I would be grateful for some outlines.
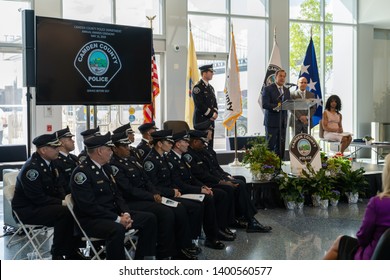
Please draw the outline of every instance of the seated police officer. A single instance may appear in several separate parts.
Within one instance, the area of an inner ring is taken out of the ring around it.
[[[128,147],[130,143],[125,132],[112,135],[112,140],[115,146],[113,149],[114,154],[111,160],[111,165],[116,182],[126,202],[131,210],[136,210],[150,212],[156,215],[158,225],[157,248],[157,253],[156,257],[159,259],[179,258],[188,259],[194,259],[193,254],[197,252],[191,251],[191,241],[190,228],[186,211],[183,205],[180,204],[174,208],[161,204],[162,199],[159,191],[156,190],[136,158],[130,155],[130,151]]]
[[[125,233],[130,228],[139,229],[138,242],[136,253],[136,259],[149,259],[154,258],[155,254],[157,226],[156,218],[152,213],[138,212],[130,212],[117,186],[113,176],[111,166],[108,164],[112,155],[111,147],[113,146],[110,133],[102,135],[93,136],[84,141],[88,155],[86,159],[74,170],[71,180],[71,192],[75,203],[74,210],[82,226],[88,235],[94,237],[106,240],[106,255],[107,259],[112,260],[125,259],[124,243]]]
[[[144,163],[143,162],[143,158],[140,151],[136,148],[130,145],[130,144],[134,143],[135,139],[134,131],[132,128],[130,123],[128,123],[119,127],[113,131],[113,134],[126,133],[127,137],[129,141],[129,145],[130,155],[131,156],[135,157],[140,164]]]
[[[84,141],[89,138],[93,136],[100,135],[100,130],[99,125],[98,127],[86,130],[81,132],[80,134],[83,138],[83,142]],[[84,148],[80,153],[78,156],[78,159],[80,163],[85,160],[86,156],[87,158],[87,153],[85,145]]]
[[[182,157],[183,153],[187,152],[189,137],[186,131],[173,134],[173,139],[175,142],[173,148],[167,155],[170,164],[174,182],[180,187],[182,194],[204,194],[205,196],[203,202],[204,206],[203,227],[206,237],[205,246],[215,249],[222,249],[225,247],[223,243],[218,240],[231,241],[235,240],[235,235],[230,230],[226,228],[228,199],[226,194],[224,191],[216,189],[212,189],[202,183],[192,175],[190,166],[185,161]],[[218,219],[224,226],[219,227]]]
[[[155,126],[155,122],[153,121],[149,123],[145,123],[139,126],[138,128],[142,136],[141,142],[137,145],[137,148],[141,154],[142,158],[142,162],[143,161],[150,151],[151,149],[150,141],[152,140],[151,132],[152,133],[159,129]]]
[[[12,208],[16,212],[23,223],[30,224],[35,224],[54,227],[54,234],[51,252],[52,258],[57,260],[64,259],[81,259],[83,258],[77,248],[76,240],[73,236],[74,228],[74,221],[64,201],[65,193],[62,186],[57,184],[59,175],[52,163],[58,156],[60,143],[57,138],[57,133],[46,134],[36,137],[33,142],[37,149],[23,166],[17,178],[14,197],[12,201]]]
[[[56,168],[58,169],[60,178],[60,183],[63,187],[67,195],[70,193],[70,189],[69,184],[71,175],[75,167],[79,164],[78,157],[71,153],[75,148],[75,142],[72,138],[74,135],[70,132],[69,127],[65,128],[57,131],[58,139],[61,144],[59,148],[59,153],[57,158],[53,162]]]

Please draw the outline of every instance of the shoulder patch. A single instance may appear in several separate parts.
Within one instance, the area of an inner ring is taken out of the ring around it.
[[[34,169],[30,169],[26,174],[27,179],[31,181],[35,181],[38,177],[39,176],[39,172],[38,171]]]
[[[86,175],[84,174],[86,173],[81,172],[77,172],[74,177],[74,182],[79,185],[83,184],[87,179]]]
[[[144,170],[148,172],[154,169],[154,164],[150,161],[145,161],[144,166]]]
[[[193,88],[193,92],[194,94],[198,94],[200,92],[200,88],[196,86]]]
[[[141,156],[143,156],[145,152],[144,150],[140,149],[138,150]]]
[[[111,166],[113,174],[115,177],[116,175],[117,174],[119,170],[117,166],[113,165]]]
[[[189,163],[191,162],[193,158],[192,157],[190,154],[186,154],[183,156],[185,160]]]
[[[82,162],[88,157],[86,156],[82,155],[84,156],[80,156],[79,161]]]

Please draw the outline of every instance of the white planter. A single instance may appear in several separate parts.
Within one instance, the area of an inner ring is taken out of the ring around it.
[[[329,200],[327,199],[323,200],[320,200],[319,204],[320,202],[320,208],[323,209],[327,209],[329,205]]]
[[[359,194],[360,193],[357,193],[347,192],[346,195],[348,199],[348,203],[352,204],[356,204],[358,202]]]
[[[320,201],[321,199],[319,195],[314,195],[316,194],[312,195],[312,202],[314,207],[319,207],[320,205]]]
[[[297,207],[295,201],[285,201],[285,205],[288,210],[293,210]]]
[[[252,172],[252,176],[253,180],[260,181],[270,181],[272,178],[273,174],[269,173]]]
[[[365,141],[365,144],[368,145],[372,145],[372,140],[368,140],[370,141]]]
[[[330,199],[330,202],[331,206],[337,206],[339,201],[339,200],[334,199]]]
[[[304,202],[296,202],[296,205],[297,209],[303,209],[304,205]]]

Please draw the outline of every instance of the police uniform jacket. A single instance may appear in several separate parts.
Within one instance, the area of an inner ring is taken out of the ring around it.
[[[206,83],[201,79],[194,87],[192,91],[192,95],[194,103],[194,108],[195,108],[194,112],[193,121],[194,124],[202,122],[208,120],[212,117],[215,112],[218,112],[218,107],[214,89],[210,84],[206,85]]]
[[[112,171],[111,166],[107,164],[100,169],[88,156],[80,165],[76,167],[72,175],[71,182],[71,188],[72,196],[75,202],[75,212],[80,220],[87,219],[106,219],[114,221],[123,213],[130,212],[116,184]]]
[[[191,167],[192,174],[199,180],[205,184],[208,185],[212,186],[218,184],[221,179],[217,174],[214,174],[210,172],[210,168],[204,160],[203,156],[202,155],[202,151],[196,151],[190,147],[188,147],[188,151],[182,156]]]
[[[149,144],[146,140],[142,139],[140,143],[137,145],[137,149],[138,149],[140,154],[142,158],[141,162],[142,160],[142,163],[151,150],[151,148]]]
[[[217,155],[214,149],[208,146],[202,150],[202,154],[205,160],[208,164],[212,173],[214,174],[215,172],[219,176],[223,178],[230,176],[230,174],[222,169],[222,168],[219,164],[217,159]]]
[[[145,153],[144,152],[142,149],[142,152],[137,148],[130,146],[129,145],[130,152],[130,156],[134,157],[137,161],[139,163],[142,165],[143,161],[143,156],[141,155]]]
[[[169,161],[172,165],[172,176],[175,183],[180,186],[184,193],[201,193],[201,189],[204,184],[200,181],[194,176],[192,175],[191,168],[191,164],[187,163],[183,156],[180,158],[172,149],[166,156]]]
[[[123,196],[126,201],[154,201],[154,194],[159,194],[159,193],[152,184],[150,180],[143,169],[142,165],[137,161],[135,157],[122,158],[114,154],[111,160],[111,165],[114,177],[120,190],[121,190]]]
[[[14,197],[12,201],[12,205],[13,209],[17,209],[50,205],[61,205],[65,195],[65,193],[62,186],[58,184],[59,174],[58,170],[53,166],[50,168],[39,154],[35,152],[26,162],[23,166],[17,178]]]
[[[144,170],[154,186],[161,192],[161,195],[171,198],[175,195],[173,188],[180,189],[177,185],[175,185],[172,179],[171,174],[171,167],[168,162],[168,161],[164,155],[162,157],[153,147],[150,152],[147,156],[144,161]]]
[[[70,189],[69,184],[71,177],[73,171],[79,163],[78,157],[72,154],[68,154],[68,156],[63,155],[65,154],[59,153],[58,157],[57,159],[53,161],[54,166],[58,169],[59,173],[59,177],[60,183],[63,187],[66,193],[70,193]]]
[[[87,157],[88,155],[86,149],[84,148],[80,153],[78,156],[78,160],[80,163],[84,161]]]

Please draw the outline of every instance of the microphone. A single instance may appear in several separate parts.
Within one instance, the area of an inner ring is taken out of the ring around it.
[[[286,83],[285,85],[290,87],[295,86],[297,86],[297,84],[291,83]]]

